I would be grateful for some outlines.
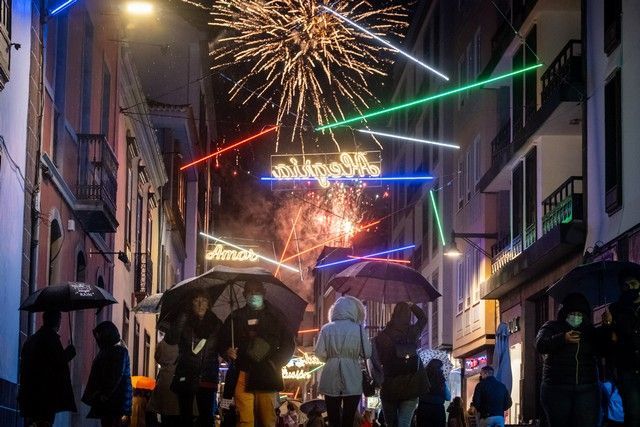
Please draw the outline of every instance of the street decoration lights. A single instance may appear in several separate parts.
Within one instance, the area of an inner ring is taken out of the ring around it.
[[[409,245],[384,251],[361,256],[357,258],[353,258],[317,265],[316,268],[324,268],[341,264],[359,261],[366,260],[366,258],[375,257],[388,254],[402,251],[410,249],[415,248],[415,244],[411,244],[413,245]]]
[[[458,145],[445,143],[416,138],[398,135],[385,133],[377,131],[373,131],[368,129],[358,129],[357,132],[378,136],[386,137],[414,142],[422,143],[426,144],[439,146],[449,148],[459,149],[461,147]]]

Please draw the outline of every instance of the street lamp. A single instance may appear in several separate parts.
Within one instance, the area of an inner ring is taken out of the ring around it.
[[[444,255],[451,258],[456,258],[462,255],[462,253],[457,247],[455,241],[456,237],[461,239],[490,259],[492,258],[491,254],[475,243],[469,239],[476,238],[497,239],[498,237],[497,233],[458,233],[452,230],[450,243],[446,246],[444,251]]]
[[[154,3],[147,1],[128,1],[125,5],[125,10],[127,14],[141,16],[146,16],[150,15],[154,13]]]

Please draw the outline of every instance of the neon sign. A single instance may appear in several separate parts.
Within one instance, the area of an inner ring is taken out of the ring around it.
[[[323,188],[327,188],[331,180],[343,178],[376,178],[381,176],[381,151],[369,151],[367,152],[353,152],[295,155],[271,155],[271,174],[273,179],[294,180],[315,180]]]
[[[315,355],[303,352],[303,356],[299,357],[293,358],[283,367],[281,371],[283,379],[288,380],[309,380],[312,373],[324,366],[324,363]]]
[[[205,257],[206,260],[226,261],[242,261],[257,262],[259,259],[258,255],[251,249],[242,250],[230,249],[225,249],[225,246],[221,244],[214,244],[214,249],[206,252]]]

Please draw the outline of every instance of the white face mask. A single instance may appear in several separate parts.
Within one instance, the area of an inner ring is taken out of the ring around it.
[[[583,320],[583,315],[581,314],[569,314],[566,319],[567,322],[571,327],[576,328],[580,326],[582,324]]]

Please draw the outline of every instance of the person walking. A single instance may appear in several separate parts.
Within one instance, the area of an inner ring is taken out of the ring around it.
[[[114,427],[128,424],[132,411],[132,390],[129,355],[127,349],[122,345],[118,328],[110,321],[104,321],[96,326],[93,332],[99,351],[92,364],[89,378],[82,397],[82,401],[91,407],[87,417],[100,419],[102,427]]]
[[[325,363],[321,375],[318,388],[319,393],[323,394],[326,402],[329,422],[329,427],[352,427],[356,410],[362,394],[362,383],[361,358],[368,359],[371,355],[372,349],[368,336],[363,330],[363,323],[365,319],[365,307],[358,299],[351,296],[342,296],[336,300],[329,310],[330,322],[324,325],[321,330],[316,344],[315,351],[316,356]]]
[[[70,378],[69,362],[76,356],[75,346],[69,345],[63,349],[58,333],[61,322],[61,313],[57,311],[45,311],[42,317],[44,322],[37,332],[28,338],[23,345],[20,360],[20,385],[17,398],[21,415],[25,420],[25,426],[47,427],[53,425],[56,413],[65,411],[76,412],[76,406]]]
[[[429,361],[426,367],[426,375],[427,379],[421,392],[417,412],[417,421],[419,425],[438,427],[445,427],[446,423],[446,415],[444,405],[445,401],[451,401],[451,393],[448,387],[446,379],[443,372],[443,362],[435,358]]]
[[[466,413],[464,407],[462,400],[460,396],[455,396],[451,402],[451,403],[447,409],[448,415],[447,427],[467,427]]]
[[[563,299],[556,320],[547,321],[539,331],[536,340],[536,348],[543,356],[543,369],[540,399],[550,427],[596,427],[599,419],[600,397],[597,361],[598,352],[604,347],[602,338],[591,322],[592,313],[589,303],[583,295],[578,293],[571,293]]]
[[[374,350],[372,360],[375,372],[382,372],[381,378],[376,379],[381,383],[380,396],[387,426],[392,427],[409,427],[415,411],[418,405],[418,400],[424,381],[424,374],[419,356],[417,352],[419,338],[428,321],[423,309],[409,301],[396,304],[390,320],[385,327],[374,339]],[[413,325],[411,322],[412,313],[418,321]]]
[[[512,401],[506,386],[494,377],[494,369],[490,366],[484,366],[481,370],[480,377],[480,381],[475,387],[469,413],[472,415],[479,415],[479,427],[504,427],[505,423],[504,412],[511,407]]]
[[[234,363],[238,371],[234,397],[238,418],[237,427],[253,427],[255,422],[259,427],[273,427],[276,423],[275,411],[277,392],[283,390],[282,367],[288,363],[295,349],[294,334],[283,321],[284,317],[280,310],[265,300],[265,288],[261,282],[250,280],[244,284],[245,306],[233,311],[225,321],[222,331],[220,348],[226,349],[225,354],[226,358]]]
[[[618,301],[610,305],[609,309],[603,316],[604,329],[608,334],[608,340],[612,347],[613,361],[617,372],[616,385],[621,396],[624,415],[624,426],[640,427],[640,280],[632,275],[622,273],[620,282],[621,294]]]
[[[160,415],[161,423],[162,427],[177,427],[180,425],[179,420],[180,410],[177,395],[169,389],[174,376],[179,352],[177,343],[178,339],[176,331],[167,324],[163,323],[158,326],[159,330],[164,333],[164,338],[157,343],[154,358],[156,362],[160,367],[156,377],[156,384],[147,407],[148,410]]]
[[[191,312],[178,320],[177,330],[181,331],[178,341],[178,356],[174,374],[170,389],[177,395],[180,412],[180,426],[193,426],[194,410],[194,398],[198,413],[196,425],[201,427],[213,425],[214,419],[214,414],[216,410],[216,394],[219,380],[218,337],[222,324],[221,320],[210,310],[211,306],[208,295],[203,291],[194,295],[191,302]]]

